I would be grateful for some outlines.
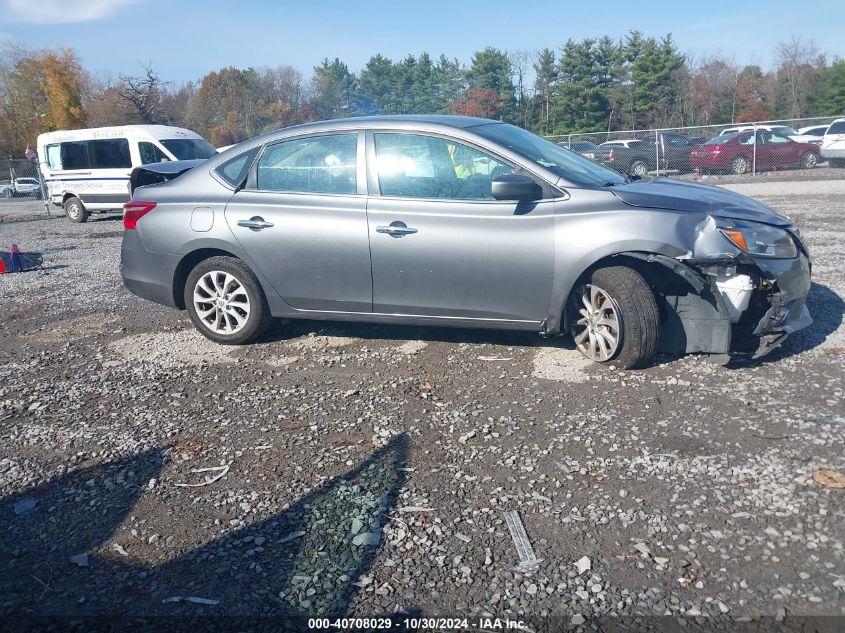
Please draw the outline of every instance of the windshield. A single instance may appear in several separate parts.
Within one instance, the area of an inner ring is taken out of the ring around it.
[[[625,184],[625,179],[617,173],[601,166],[534,134],[510,124],[492,123],[472,127],[472,131],[485,138],[504,146],[523,157],[540,165],[570,183],[581,186],[607,186],[611,184]]]
[[[203,139],[169,139],[161,141],[165,148],[173,154],[177,160],[183,160],[206,159],[216,155],[218,153],[208,142]]]

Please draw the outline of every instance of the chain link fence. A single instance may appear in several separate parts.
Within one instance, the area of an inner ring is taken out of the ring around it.
[[[41,200],[45,197],[46,191],[37,161],[24,159],[7,159],[0,161],[0,205],[4,202],[24,198]]]
[[[641,130],[580,133],[546,137],[618,172],[639,176],[675,176],[693,173],[703,174],[718,173],[755,176],[763,172],[845,166],[838,159],[828,160],[822,147],[824,134],[832,122],[840,117],[819,117],[732,124]]]

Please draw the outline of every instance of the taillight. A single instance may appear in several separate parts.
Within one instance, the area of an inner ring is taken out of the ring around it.
[[[615,157],[614,151],[611,149],[608,156],[608,159],[612,161]]]
[[[123,209],[123,223],[125,229],[136,229],[138,221],[145,215],[154,209],[157,203],[149,201],[131,201],[124,204]]]
[[[709,147],[709,151],[714,154],[720,154],[722,150],[722,146],[720,145],[716,145],[718,146],[713,146]]]

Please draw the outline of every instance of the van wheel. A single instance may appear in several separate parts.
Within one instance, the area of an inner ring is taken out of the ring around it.
[[[184,288],[184,302],[190,318],[197,330],[206,337],[218,343],[234,345],[247,343],[261,336],[271,324],[272,318],[263,290],[253,272],[239,259],[221,256],[207,259],[199,263],[189,274]]]
[[[90,214],[80,199],[72,196],[67,199],[64,204],[64,208],[67,218],[71,221],[77,223],[83,223],[87,221]]]
[[[571,333],[578,350],[590,360],[607,363],[612,361],[626,369],[640,367],[648,363],[656,353],[659,333],[659,312],[654,294],[644,278],[634,269],[623,266],[614,266],[596,270],[588,282],[575,288],[570,298],[569,320]]]

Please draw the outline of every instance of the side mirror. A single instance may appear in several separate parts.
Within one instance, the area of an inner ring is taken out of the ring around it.
[[[539,185],[527,176],[514,174],[509,174],[500,176],[491,182],[491,193],[493,198],[497,200],[509,201],[533,201],[542,198],[542,191]]]

